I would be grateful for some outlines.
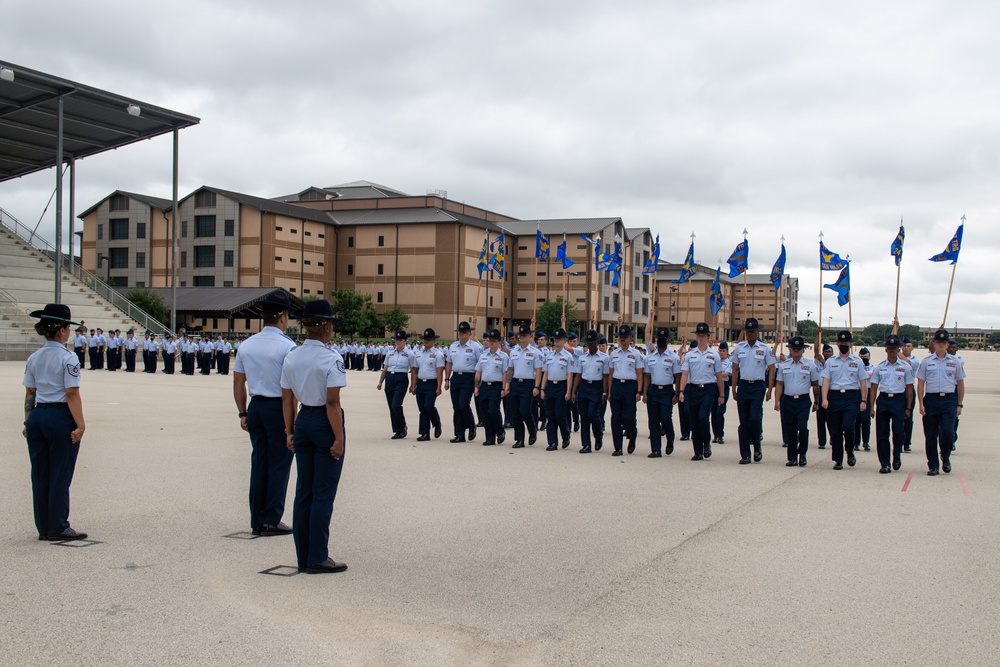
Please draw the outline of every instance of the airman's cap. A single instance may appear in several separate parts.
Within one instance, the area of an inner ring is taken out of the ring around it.
[[[670,335],[670,329],[663,327],[659,327],[656,332],[656,339],[669,339]]]
[[[459,323],[458,328],[455,330],[460,333],[467,333],[472,331],[470,323],[466,321],[462,321],[464,322]]]
[[[948,330],[943,329],[938,329],[934,334],[933,339],[936,343],[937,341],[948,342],[950,337]]]
[[[518,335],[529,335],[533,333],[533,329],[529,323],[524,323],[519,326]]]
[[[848,343],[853,342],[853,337],[850,331],[846,330],[840,330],[837,335],[837,343]]]
[[[900,339],[898,335],[894,334],[890,334],[885,337],[884,346],[887,348],[899,348],[902,344]]]
[[[553,333],[553,339],[565,339],[567,335],[565,329],[561,328],[557,328]]]
[[[788,343],[788,347],[792,349],[805,349],[805,342],[803,337],[799,336],[795,336],[790,339]]]
[[[598,342],[599,338],[598,333],[594,330],[588,330],[585,335],[585,341],[588,343],[594,342]]]
[[[710,332],[710,328],[708,324],[704,322],[700,322],[702,323],[697,324],[696,328],[694,332],[696,334],[701,334],[708,335]]]
[[[758,331],[760,328],[759,321],[752,317],[745,319],[745,324],[743,328],[746,331]]]
[[[627,325],[622,325],[619,329],[618,334],[617,334],[619,338],[628,337],[632,337],[633,333],[632,329]]]

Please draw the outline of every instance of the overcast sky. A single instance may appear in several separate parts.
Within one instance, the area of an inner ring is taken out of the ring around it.
[[[821,230],[830,249],[852,258],[854,325],[892,320],[896,270],[888,250],[902,216],[906,231],[900,321],[935,327],[942,319],[951,265],[926,260],[944,249],[964,214],[969,216],[947,325],[1000,327],[1000,290],[994,277],[1000,243],[1000,87],[998,83],[1000,4],[994,1],[939,2],[658,0],[649,2],[397,1],[194,2],[150,3],[0,0],[2,59],[200,117],[201,125],[181,132],[181,193],[205,184],[268,197],[365,178],[415,195],[440,187],[450,198],[524,219],[620,216],[628,227],[647,227],[660,235],[664,259],[680,262],[695,231],[697,260],[712,266],[749,232],[751,272],[768,272],[785,235],[789,272],[800,279],[799,318],[816,317],[819,288],[817,236]],[[118,189],[170,197],[170,138],[165,137],[78,162],[78,211]],[[26,222],[37,222],[53,189],[54,171],[0,184],[0,204]],[[842,327],[848,311],[825,289],[823,317]],[[41,225],[54,226],[51,209]]]

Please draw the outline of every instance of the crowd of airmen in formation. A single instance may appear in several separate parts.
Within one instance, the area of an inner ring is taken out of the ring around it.
[[[231,341],[221,333],[214,338],[206,333],[191,335],[181,328],[176,341],[172,333],[167,332],[161,337],[147,329],[142,340],[136,337],[134,330],[126,331],[124,337],[120,330],[89,329],[79,327],[70,341],[81,367],[96,370],[135,372],[137,360],[141,358],[143,373],[155,374],[162,360],[162,372],[169,375],[177,372],[178,362],[180,366],[180,374],[194,375],[196,367],[201,375],[210,375],[213,369],[219,374],[228,375],[231,357],[241,344],[239,340]]]
[[[964,361],[957,353],[957,342],[942,328],[931,337],[928,356],[919,359],[910,340],[891,334],[884,341],[887,360],[873,367],[867,347],[854,354],[851,331],[838,331],[834,346],[816,343],[812,360],[804,359],[805,341],[797,335],[788,342],[788,356],[761,342],[759,321],[748,317],[740,340],[731,351],[725,341],[711,346],[709,324],[699,323],[692,343],[670,350],[668,329],[659,328],[644,350],[636,345],[631,327],[618,328],[618,346],[609,349],[608,341],[593,329],[580,341],[577,334],[558,329],[550,337],[525,323],[504,338],[497,329],[484,333],[482,344],[473,338],[475,320],[459,324],[457,341],[441,347],[434,329],[426,329],[413,344],[409,333],[397,331],[393,348],[377,347],[345,353],[352,369],[380,372],[377,388],[386,394],[393,439],[407,438],[409,432],[402,405],[407,393],[414,394],[419,414],[417,441],[442,437],[443,427],[435,398],[448,391],[453,409],[453,444],[475,440],[480,427],[484,433],[483,446],[501,445],[513,429],[513,449],[534,445],[542,431],[549,451],[568,448],[572,432],[580,432],[580,453],[600,452],[609,421],[614,457],[636,451],[638,403],[646,404],[651,459],[673,454],[676,437],[672,410],[677,407],[680,441],[692,441],[694,461],[710,459],[713,445],[725,444],[726,407],[732,397],[738,413],[739,464],[744,465],[763,461],[763,404],[772,402],[779,419],[787,466],[807,466],[810,424],[815,414],[818,449],[830,448],[835,471],[857,465],[856,450],[870,450],[873,419],[880,474],[900,469],[902,452],[910,452],[915,412],[922,416],[928,474],[949,473],[964,396]]]

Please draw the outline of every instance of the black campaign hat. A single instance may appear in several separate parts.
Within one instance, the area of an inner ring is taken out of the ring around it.
[[[468,321],[464,321],[459,323],[458,328],[454,331],[461,333],[472,332],[472,328]]]
[[[746,319],[742,330],[749,331],[760,331],[760,326],[758,320],[752,317]]]
[[[842,330],[837,333],[836,339],[838,343],[848,343],[853,342],[853,337],[851,332],[847,330]]]
[[[314,319],[327,320],[333,322],[339,322],[343,321],[335,317],[332,307],[328,300],[324,299],[313,300],[307,301],[302,308],[289,315],[290,319],[297,319],[301,320]]]
[[[43,321],[58,322],[73,325],[79,325],[78,322],[71,321],[71,312],[68,306],[61,304],[46,304],[42,310],[34,311],[30,313],[30,317],[37,318]]]
[[[555,329],[553,333],[553,339],[565,339],[567,336],[566,330],[560,327]]]
[[[939,341],[944,342],[948,342],[950,338],[949,332],[944,329],[939,329],[934,333],[933,337],[933,341],[937,342]]]
[[[663,327],[661,327],[656,330],[655,337],[658,339],[669,339],[670,335],[670,329]]]
[[[533,333],[533,330],[528,322],[520,325],[518,330],[517,335],[529,335]]]
[[[801,336],[793,336],[789,341],[787,346],[791,349],[805,349],[805,339]]]
[[[633,333],[632,329],[627,325],[622,325],[619,329],[617,335],[619,338],[624,337],[632,337]]]
[[[595,330],[588,330],[585,335],[585,341],[588,343],[594,342],[598,342],[599,338],[599,333]]]
[[[397,330],[394,336],[394,340],[404,340],[404,341],[408,339],[409,335],[405,330]]]
[[[503,337],[499,329],[494,328],[490,333],[491,334],[491,338],[498,341],[503,340]]]
[[[270,294],[257,305],[264,311],[290,311],[292,308],[292,303],[287,293],[281,289]]]
[[[702,323],[698,323],[694,332],[696,334],[703,334],[707,335],[710,334],[710,328],[708,324],[704,322],[700,322]]]
[[[902,342],[899,336],[895,334],[890,334],[885,337],[884,346],[887,348],[898,348],[902,346]]]
[[[431,327],[424,330],[422,337],[423,340],[427,340],[436,339],[440,338]]]

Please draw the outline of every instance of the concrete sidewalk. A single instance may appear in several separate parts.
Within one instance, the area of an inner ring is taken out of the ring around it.
[[[21,433],[23,363],[0,363],[0,416],[7,427],[0,459],[0,480],[9,514],[4,528],[0,665],[202,665],[880,665],[996,664],[1000,563],[995,435],[999,430],[1000,354],[965,352],[969,381],[953,473],[928,479],[919,420],[901,471],[879,476],[875,450],[858,452],[858,467],[833,472],[829,449],[817,450],[813,431],[808,468],[785,468],[776,414],[765,404],[764,462],[739,467],[734,405],[727,416],[727,442],[707,462],[690,462],[690,442],[679,442],[673,456],[650,460],[644,407],[640,407],[637,453],[612,459],[610,448],[581,457],[576,434],[569,449],[546,453],[543,440],[522,450],[451,443],[449,397],[438,398],[446,431],[440,440],[415,443],[416,403],[406,398],[410,438],[394,441],[375,372],[350,372],[346,392],[347,454],[332,527],[331,555],[351,566],[344,575],[267,576],[259,571],[296,562],[290,536],[244,540],[223,536],[248,530],[249,439],[239,428],[229,377],[169,376],[85,371],[82,390],[88,425],[72,490],[72,525],[102,543],[78,548],[38,542],[31,517],[29,463]],[[291,487],[285,518],[291,524]]]

